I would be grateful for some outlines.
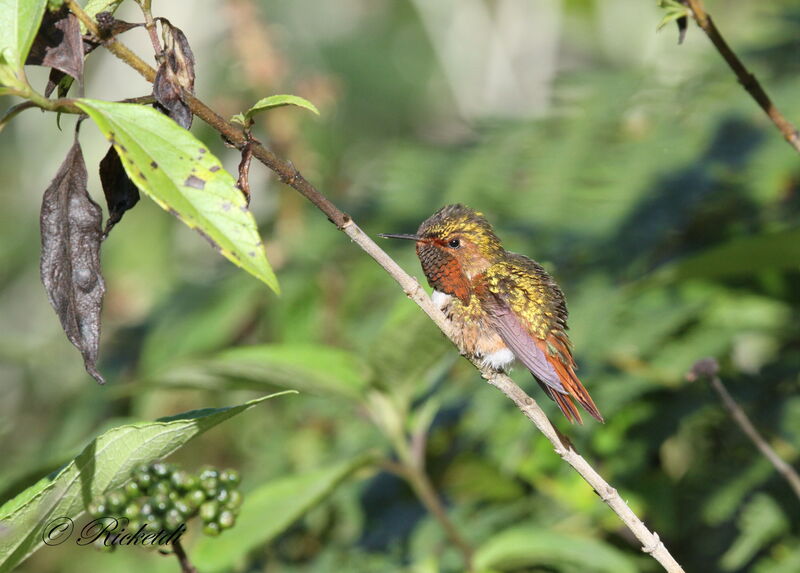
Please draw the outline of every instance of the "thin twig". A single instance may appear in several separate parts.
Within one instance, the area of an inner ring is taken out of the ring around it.
[[[173,549],[175,554],[179,561],[182,573],[197,573],[196,568],[191,564],[186,553],[181,544],[179,539],[176,539],[172,544]]]
[[[642,550],[658,561],[668,573],[684,573],[683,569],[672,556],[656,534],[650,531],[619,495],[574,448],[565,445],[552,425],[534,399],[529,396],[506,375],[483,369],[478,363],[472,362],[485,379],[512,400],[553,445],[555,451],[591,485],[601,498],[621,519],[643,546]],[[435,306],[415,278],[411,277],[368,236],[362,231],[354,221],[311,185],[290,162],[279,157],[262,145],[253,145],[253,153],[256,158],[277,174],[281,181],[295,189],[325,214],[332,223],[349,237],[384,269],[402,288],[406,295],[415,302],[456,346],[450,324],[439,308]],[[183,91],[183,100],[197,117],[202,119],[240,150],[247,144],[246,138],[241,129],[226,121],[192,94]],[[116,39],[103,45],[152,83],[156,72]],[[73,0],[65,0],[81,21],[91,20]]]
[[[447,514],[447,512],[427,474],[415,467],[408,467],[406,474],[407,480],[428,512],[432,514],[443,528],[447,536],[458,548],[463,555],[467,571],[474,571],[473,560],[474,549],[462,536]]]
[[[782,134],[787,141],[796,151],[800,152],[800,133],[794,125],[786,119],[783,115],[775,106],[755,76],[749,72],[739,58],[727,43],[715,25],[711,17],[705,10],[700,0],[684,0],[698,26],[703,30],[732,70],[742,85],[750,94]]]
[[[719,366],[714,358],[706,358],[697,362],[687,376],[691,382],[699,378],[707,378],[713,388],[721,398],[724,406],[745,435],[753,442],[758,449],[769,461],[777,471],[789,484],[799,499],[800,497],[800,477],[794,468],[779,456],[755,427],[747,415],[728,391],[718,375]]]

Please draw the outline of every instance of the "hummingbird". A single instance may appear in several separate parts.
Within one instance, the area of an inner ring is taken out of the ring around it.
[[[545,392],[557,405],[569,421],[583,423],[574,399],[597,421],[604,422],[603,418],[591,397],[576,375],[576,365],[567,331],[568,312],[564,295],[558,285],[539,263],[525,256],[507,251],[483,214],[460,204],[451,204],[441,208],[421,224],[416,234],[380,234],[381,237],[416,241],[417,254],[428,283],[433,289],[432,299],[454,326],[456,342],[462,352],[477,360],[484,366],[499,372],[507,371],[516,358],[528,369]]]

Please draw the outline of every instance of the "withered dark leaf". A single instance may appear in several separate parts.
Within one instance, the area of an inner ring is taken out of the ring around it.
[[[164,49],[162,53],[163,60],[158,69],[154,84],[153,94],[157,102],[156,107],[186,129],[191,127],[193,116],[188,106],[182,99],[181,94],[182,90],[194,93],[195,72],[194,57],[186,37],[180,29],[173,26],[165,18],[159,18],[162,30]]]
[[[252,141],[248,141],[248,144],[243,148],[240,162],[238,168],[238,175],[237,186],[242,192],[245,198],[247,204],[249,207],[251,196],[251,192],[249,182],[249,174],[250,166],[253,154],[252,147]]]
[[[50,72],[47,85],[44,94],[46,97],[50,97],[55,88],[58,87],[58,97],[61,98],[67,95],[74,80],[71,76],[61,71],[54,68]],[[90,39],[88,35],[83,38],[83,43],[84,61],[86,56],[101,45]]]
[[[121,219],[125,211],[129,210],[139,201],[140,195],[138,189],[128,176],[115,149],[112,145],[100,163],[99,170],[100,178],[109,211],[109,216],[104,231],[106,237],[110,231]]]
[[[84,48],[78,19],[70,12],[67,6],[63,5],[59,10],[52,12],[46,11],[43,19],[26,61],[27,64],[47,66],[60,71],[82,81],[84,66]]]
[[[99,347],[100,327],[100,314],[105,286],[101,272],[99,255],[101,239],[101,209],[89,196],[87,190],[87,173],[80,145],[76,140],[54,178],[44,193],[40,218],[42,249],[40,265],[41,277],[50,302],[59,318],[67,337],[81,352],[86,370],[101,384],[105,382],[96,367]]]
[[[104,39],[112,37],[125,32],[133,28],[142,26],[143,24],[137,24],[128,22],[115,18],[112,13],[108,11],[97,13],[96,19],[100,36]]]
[[[678,27],[679,32],[679,36],[678,45],[682,44],[685,38],[688,26],[688,19],[686,15],[681,17],[677,18],[676,22]]]

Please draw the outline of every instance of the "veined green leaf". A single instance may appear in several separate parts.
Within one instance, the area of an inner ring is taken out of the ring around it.
[[[159,112],[143,105],[116,103],[85,99],[76,100],[76,105],[88,113],[116,149],[128,175],[141,191],[203,236],[229,260],[261,280],[278,294],[279,285],[266,256],[256,223],[233,177],[223,169],[219,160],[211,154],[207,147],[190,133]]]
[[[234,407],[190,411],[156,421],[121,426],[110,430],[91,441],[77,457],[54,475],[44,478],[0,507],[0,572],[8,572],[42,545],[42,530],[50,520],[58,518],[75,518],[81,515],[91,499],[122,484],[127,480],[132,469],[138,464],[167,456],[196,436],[224,421],[266,400],[289,392],[282,392],[255,399]]]
[[[354,472],[374,460],[373,456],[368,454],[341,463],[298,475],[293,475],[271,481],[246,494],[234,530],[214,539],[203,537],[191,553],[195,562],[203,564],[203,570],[208,572],[227,571],[246,556],[247,552],[270,541],[285,530],[304,514],[329,496],[338,485]]]
[[[800,228],[774,233],[735,238],[727,243],[711,248],[698,254],[665,266],[655,271],[652,277],[655,281],[671,282],[694,278],[707,279],[753,273],[769,269],[800,269]]]
[[[20,72],[36,35],[43,17],[47,0],[0,0],[0,66],[3,61],[16,72]]]
[[[569,564],[586,573],[636,573],[637,568],[633,562],[617,549],[600,541],[586,537],[556,532],[549,529],[531,526],[519,526],[504,531],[487,540],[475,553],[474,566],[479,570],[491,569],[500,571],[527,568],[538,565],[555,566]]]
[[[301,107],[309,110],[319,116],[319,110],[309,101],[299,96],[284,94],[266,97],[260,100],[247,111],[243,114],[237,114],[231,118],[231,121],[245,125],[249,124],[249,122],[255,114],[270,109],[290,105]]]
[[[336,395],[354,399],[360,398],[369,381],[370,369],[355,354],[339,349],[320,345],[302,344],[275,344],[239,347],[224,351],[206,360],[177,367],[174,371],[168,370],[156,377],[156,381],[168,383],[173,379],[177,381],[211,377],[215,379],[232,378],[300,390],[323,395]]]

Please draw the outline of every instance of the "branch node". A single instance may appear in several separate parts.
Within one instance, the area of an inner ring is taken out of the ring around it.
[[[607,485],[602,492],[597,492],[603,501],[608,504],[614,498],[618,497],[618,493],[616,489],[609,485]]]
[[[337,227],[340,231],[343,231],[349,227],[353,226],[354,223],[351,217],[345,213],[342,213],[341,218],[341,224],[338,224]]]
[[[654,532],[652,533],[653,539],[652,544],[642,547],[641,549],[644,553],[653,554],[659,547],[659,546],[663,545],[658,534]]]

